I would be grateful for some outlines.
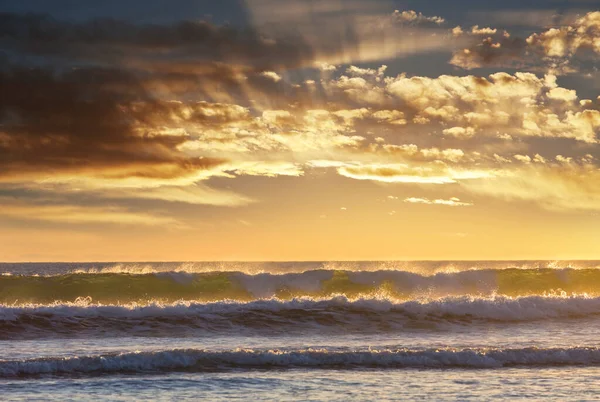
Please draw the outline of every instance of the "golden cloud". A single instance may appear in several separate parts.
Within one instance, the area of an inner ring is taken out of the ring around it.
[[[568,164],[550,167],[544,164],[536,164],[517,169],[506,171],[488,180],[466,182],[462,185],[467,190],[481,195],[485,195],[508,200],[518,200],[534,202],[547,209],[554,210],[569,210],[600,211],[600,169],[593,165],[587,164],[582,165]]]
[[[404,202],[409,203],[417,204],[434,205],[439,205],[455,207],[460,206],[472,206],[472,203],[462,202],[459,198],[455,197],[448,199],[437,199],[431,200],[427,198],[410,197],[404,199]]]
[[[454,52],[450,63],[466,69],[471,69],[489,66],[502,67],[530,68],[536,70],[543,70],[557,74],[564,74],[576,72],[582,69],[581,61],[590,60],[594,66],[600,51],[600,11],[593,11],[564,25],[541,32],[532,34],[526,38],[513,38],[505,31],[501,33],[495,29],[474,27],[471,31],[475,43],[471,46]],[[462,36],[463,30],[458,26],[453,32],[457,36]],[[476,36],[486,36],[482,41]]]

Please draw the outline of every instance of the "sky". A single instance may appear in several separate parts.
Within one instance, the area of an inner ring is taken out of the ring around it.
[[[600,259],[600,8],[596,1],[416,1],[366,0],[127,1],[23,0],[0,2],[0,261],[370,260],[525,259]]]

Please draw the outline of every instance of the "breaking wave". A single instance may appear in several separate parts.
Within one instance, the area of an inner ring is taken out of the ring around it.
[[[412,350],[408,349],[356,350],[303,349],[297,350],[263,350],[239,349],[228,351],[211,351],[195,349],[177,349],[154,352],[136,352],[90,356],[81,356],[62,358],[43,358],[15,361],[0,361],[0,377],[16,377],[46,375],[66,375],[128,373],[157,373],[175,371],[188,371],[193,372],[250,369],[288,369],[299,368],[322,369],[345,369],[368,368],[390,369],[411,368],[453,368],[482,369],[506,367],[557,366],[591,366],[600,364],[600,348],[573,347],[569,348],[471,349],[442,349]]]
[[[29,275],[37,274],[48,275],[57,275],[71,273],[111,273],[144,274],[166,272],[206,273],[215,272],[240,272],[253,275],[263,273],[279,274],[292,273],[299,273],[318,270],[367,271],[393,270],[428,275],[476,270],[480,270],[562,268],[589,269],[600,268],[600,260],[527,260],[459,261],[318,261],[238,262],[233,261],[181,262],[82,262],[61,263],[0,263],[0,273],[7,273]]]
[[[600,269],[546,268],[534,268],[522,269],[511,268],[507,269],[484,269],[426,275],[400,270],[357,271],[320,269],[294,273],[265,273],[251,274],[239,272],[215,272],[193,273],[172,271],[151,273],[99,273],[79,272],[46,276],[5,274],[0,276],[0,304],[25,304],[29,303],[48,304],[58,301],[72,302],[80,298],[89,298],[98,303],[149,303],[157,301],[168,303],[183,300],[213,301],[228,300],[248,301],[267,298],[291,299],[304,296],[323,298],[341,294],[351,298],[385,295],[400,300],[413,300],[419,298],[472,295],[484,296],[497,295],[516,296],[539,295],[560,292],[600,296]]]
[[[401,302],[388,299],[349,299],[343,296],[326,299],[299,298],[287,301],[277,299],[242,302],[227,301],[210,303],[192,302],[179,302],[168,304],[154,303],[146,305],[104,305],[92,304],[84,300],[74,303],[20,306],[0,306],[0,339],[35,338],[50,336],[106,335],[111,336],[118,334],[153,336],[184,334],[198,335],[203,333],[240,334],[265,334],[270,335],[307,332],[324,333],[356,332],[367,333],[424,329],[429,330],[436,327],[476,325],[482,323],[514,323],[544,320],[591,319],[600,316],[600,298],[585,296],[529,296],[513,298],[504,296],[483,297],[449,297],[431,300]]]

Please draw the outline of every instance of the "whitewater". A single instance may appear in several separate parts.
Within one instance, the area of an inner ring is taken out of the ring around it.
[[[553,377],[553,395],[563,395],[565,399],[595,399],[600,368],[600,347],[596,338],[600,327],[600,261],[449,261],[373,262],[291,262],[53,263],[0,263],[0,386],[5,400],[57,398],[67,400],[85,396],[87,400],[124,399],[228,399],[249,396],[263,400],[302,399],[348,400],[445,398],[450,399],[543,399],[544,383]],[[497,394],[499,377],[505,379],[504,394]]]

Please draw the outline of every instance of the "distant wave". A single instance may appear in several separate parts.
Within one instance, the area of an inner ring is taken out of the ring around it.
[[[559,366],[582,365],[587,366],[600,364],[600,348],[573,347],[567,348],[473,349],[445,349],[415,350],[404,349],[362,350],[351,351],[345,350],[312,349],[290,350],[262,350],[240,349],[228,351],[210,351],[195,349],[177,349],[155,352],[137,352],[91,356],[80,356],[64,358],[45,358],[16,361],[0,361],[0,377],[11,377],[34,376],[46,374],[55,375],[107,374],[128,372],[143,373],[178,371],[209,371],[249,369],[291,369],[295,368],[332,369],[378,368],[382,369],[419,368],[459,368],[478,369],[527,366]]]
[[[463,261],[449,260],[447,261],[323,261],[237,262],[233,261],[181,262],[100,262],[40,263],[0,263],[0,273],[6,273],[26,275],[62,275],[70,273],[93,273],[104,274],[108,273],[145,274],[167,272],[194,273],[229,272],[239,272],[252,275],[263,273],[279,274],[300,273],[319,270],[340,271],[367,271],[371,272],[384,270],[401,271],[425,275],[433,275],[439,273],[448,273],[475,270],[482,270],[560,268],[591,269],[600,268],[600,260],[509,260],[503,261],[497,260],[489,261],[483,260]]]
[[[370,332],[430,329],[440,326],[466,326],[489,322],[510,323],[528,322],[538,320],[590,319],[600,316],[600,298],[581,296],[562,297],[554,296],[531,296],[514,298],[499,296],[485,298],[464,296],[421,301],[399,302],[387,299],[361,299],[353,300],[341,296],[327,299],[302,298],[286,301],[276,299],[247,302],[217,302],[213,303],[183,302],[168,304],[155,303],[143,306],[135,305],[97,305],[84,302],[48,305],[0,306],[0,339],[33,338],[60,336],[73,336],[89,334],[111,336],[117,334],[146,335],[159,335],[214,333],[233,334],[274,334],[306,332]]]
[[[48,304],[58,301],[73,301],[82,297],[87,297],[98,303],[146,303],[154,301],[171,302],[183,300],[215,301],[228,299],[246,301],[275,297],[283,299],[305,296],[324,298],[342,294],[352,298],[380,295],[402,300],[413,300],[418,298],[471,295],[486,296],[498,294],[512,296],[539,295],[560,292],[595,295],[600,296],[600,269],[544,268],[524,269],[486,269],[424,275],[398,270],[361,271],[327,270],[323,269],[294,273],[273,274],[269,273],[250,274],[239,272],[210,272],[202,273],[168,272],[137,274],[117,273],[74,273],[50,276],[10,275],[0,275],[0,304],[20,304],[33,303]]]

